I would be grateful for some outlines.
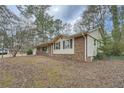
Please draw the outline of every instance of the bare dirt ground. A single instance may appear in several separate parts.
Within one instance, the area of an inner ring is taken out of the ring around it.
[[[106,61],[87,63],[81,63],[77,62],[65,61],[55,60],[47,57],[35,56],[22,56],[24,57],[9,58],[5,58],[3,63],[0,64],[0,87],[31,87],[38,87],[36,88],[43,87],[69,87],[67,88],[73,87],[77,87],[75,88],[82,87],[106,87],[124,87],[124,62],[114,62]]]

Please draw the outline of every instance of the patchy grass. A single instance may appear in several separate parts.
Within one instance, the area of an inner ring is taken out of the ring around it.
[[[13,86],[12,85],[12,80],[14,79],[9,72],[7,72],[3,70],[4,71],[0,71],[0,86],[5,87]]]
[[[4,59],[4,63],[0,64],[0,87],[31,87],[29,88],[34,87],[38,88],[41,87],[124,87],[124,63],[121,61],[116,61],[112,62],[108,61],[101,61],[90,63],[83,63],[67,61],[60,61],[52,59],[47,57],[35,56],[24,56],[26,57],[7,58]]]

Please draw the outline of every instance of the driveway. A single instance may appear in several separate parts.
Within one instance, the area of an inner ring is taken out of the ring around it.
[[[63,60],[65,61],[56,60],[51,58],[40,56],[22,56],[24,57],[6,58],[5,58],[3,63],[0,64],[0,87],[70,87],[77,87],[75,88],[82,87],[124,87],[124,63],[122,62],[115,62],[103,61],[88,63],[83,63],[67,61]]]

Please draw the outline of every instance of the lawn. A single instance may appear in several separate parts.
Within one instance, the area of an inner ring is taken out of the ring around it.
[[[109,59],[113,61],[116,60],[114,61],[121,60],[119,61],[124,60],[124,56],[110,56]]]
[[[105,61],[103,62],[101,61],[89,63],[83,63],[67,61],[64,60],[64,61],[57,60],[46,57],[37,56],[24,56],[26,57],[7,58],[4,59],[4,63],[1,63],[0,66],[0,87],[28,87],[32,88],[31,87],[37,88],[42,87],[82,87],[124,87],[124,64],[121,60],[120,62],[114,61],[115,62]]]

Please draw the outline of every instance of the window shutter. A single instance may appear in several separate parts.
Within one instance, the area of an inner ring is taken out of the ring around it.
[[[70,39],[70,48],[72,48],[72,39]]]
[[[63,41],[63,50],[65,47],[65,41]]]
[[[60,41],[59,43],[59,50],[60,48]]]

